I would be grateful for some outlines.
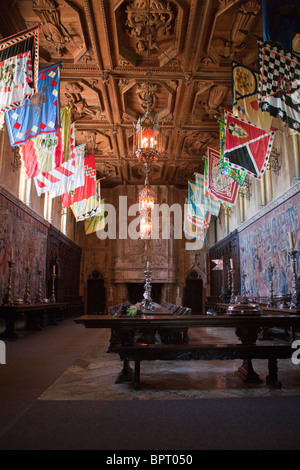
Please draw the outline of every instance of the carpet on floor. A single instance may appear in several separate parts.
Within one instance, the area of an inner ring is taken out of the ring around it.
[[[291,395],[300,395],[300,381],[299,366],[293,365],[290,360],[279,360],[279,378],[283,384],[282,389],[273,389],[266,385],[266,377],[268,373],[267,360],[253,360],[255,370],[263,381],[263,384],[250,384],[243,382],[236,372],[241,364],[241,360],[175,361],[144,361],[141,365],[141,390],[135,390],[131,384],[118,384],[114,382],[123,366],[118,355],[114,353],[107,353],[110,335],[110,330],[102,330],[98,339],[46,390],[40,395],[39,400],[97,400],[102,401],[115,400],[161,400],[211,398],[256,397]],[[232,340],[232,331],[209,332],[210,339],[215,340],[211,335],[221,335],[224,342]],[[192,343],[196,333],[191,330],[190,334]]]

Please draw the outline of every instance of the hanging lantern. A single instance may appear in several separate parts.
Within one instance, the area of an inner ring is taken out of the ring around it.
[[[140,212],[149,211],[153,210],[154,209],[155,201],[155,196],[153,190],[151,189],[147,186],[145,186],[141,191],[139,195],[139,208]]]
[[[152,163],[156,161],[159,157],[161,153],[162,140],[161,129],[156,119],[151,116],[147,110],[145,115],[138,119],[137,123],[134,127],[135,134],[134,135],[134,153],[139,161],[143,163]]]
[[[152,230],[152,226],[151,219],[148,215],[149,214],[145,214],[141,219],[140,224],[140,235],[141,239],[150,239]]]

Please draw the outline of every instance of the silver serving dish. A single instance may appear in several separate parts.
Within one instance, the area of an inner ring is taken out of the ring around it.
[[[245,304],[241,303],[236,303],[238,304],[233,304],[228,306],[226,313],[226,314],[231,315],[239,316],[248,315],[254,315],[258,316],[262,314],[262,311],[259,305],[249,303]]]

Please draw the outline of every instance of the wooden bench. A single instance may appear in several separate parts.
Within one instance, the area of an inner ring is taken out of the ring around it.
[[[141,361],[167,360],[229,360],[240,359],[244,361],[242,365],[238,370],[239,376],[246,382],[262,383],[262,381],[253,369],[251,359],[267,359],[269,374],[266,379],[267,384],[275,388],[281,388],[282,384],[278,380],[277,374],[278,370],[277,363],[277,359],[284,359],[291,358],[293,351],[289,344],[270,343],[266,345],[223,344],[184,344],[180,345],[164,344],[135,344],[131,346],[125,346],[119,347],[117,351],[126,368],[128,374],[128,365],[129,361],[134,361],[135,365],[132,381],[137,390],[140,386],[140,365]]]

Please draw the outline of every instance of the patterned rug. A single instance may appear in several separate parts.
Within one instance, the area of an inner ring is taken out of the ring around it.
[[[122,363],[118,355],[114,353],[107,353],[110,334],[110,330],[101,330],[98,340],[79,357],[39,398],[39,400],[155,400],[185,399],[280,396],[285,395],[300,395],[300,381],[299,366],[293,365],[290,360],[278,360],[278,375],[279,379],[282,383],[282,389],[273,389],[266,386],[265,379],[268,372],[266,360],[253,360],[253,367],[263,381],[263,384],[248,384],[244,382],[237,376],[236,371],[241,364],[241,360],[175,361],[145,361],[141,363],[141,387],[138,391],[130,384],[116,384],[115,381],[122,367]],[[205,340],[203,329],[201,329],[201,336],[203,343],[220,342],[235,342],[236,338],[232,330],[207,328],[205,334]],[[199,330],[189,330],[190,342],[199,341]]]

